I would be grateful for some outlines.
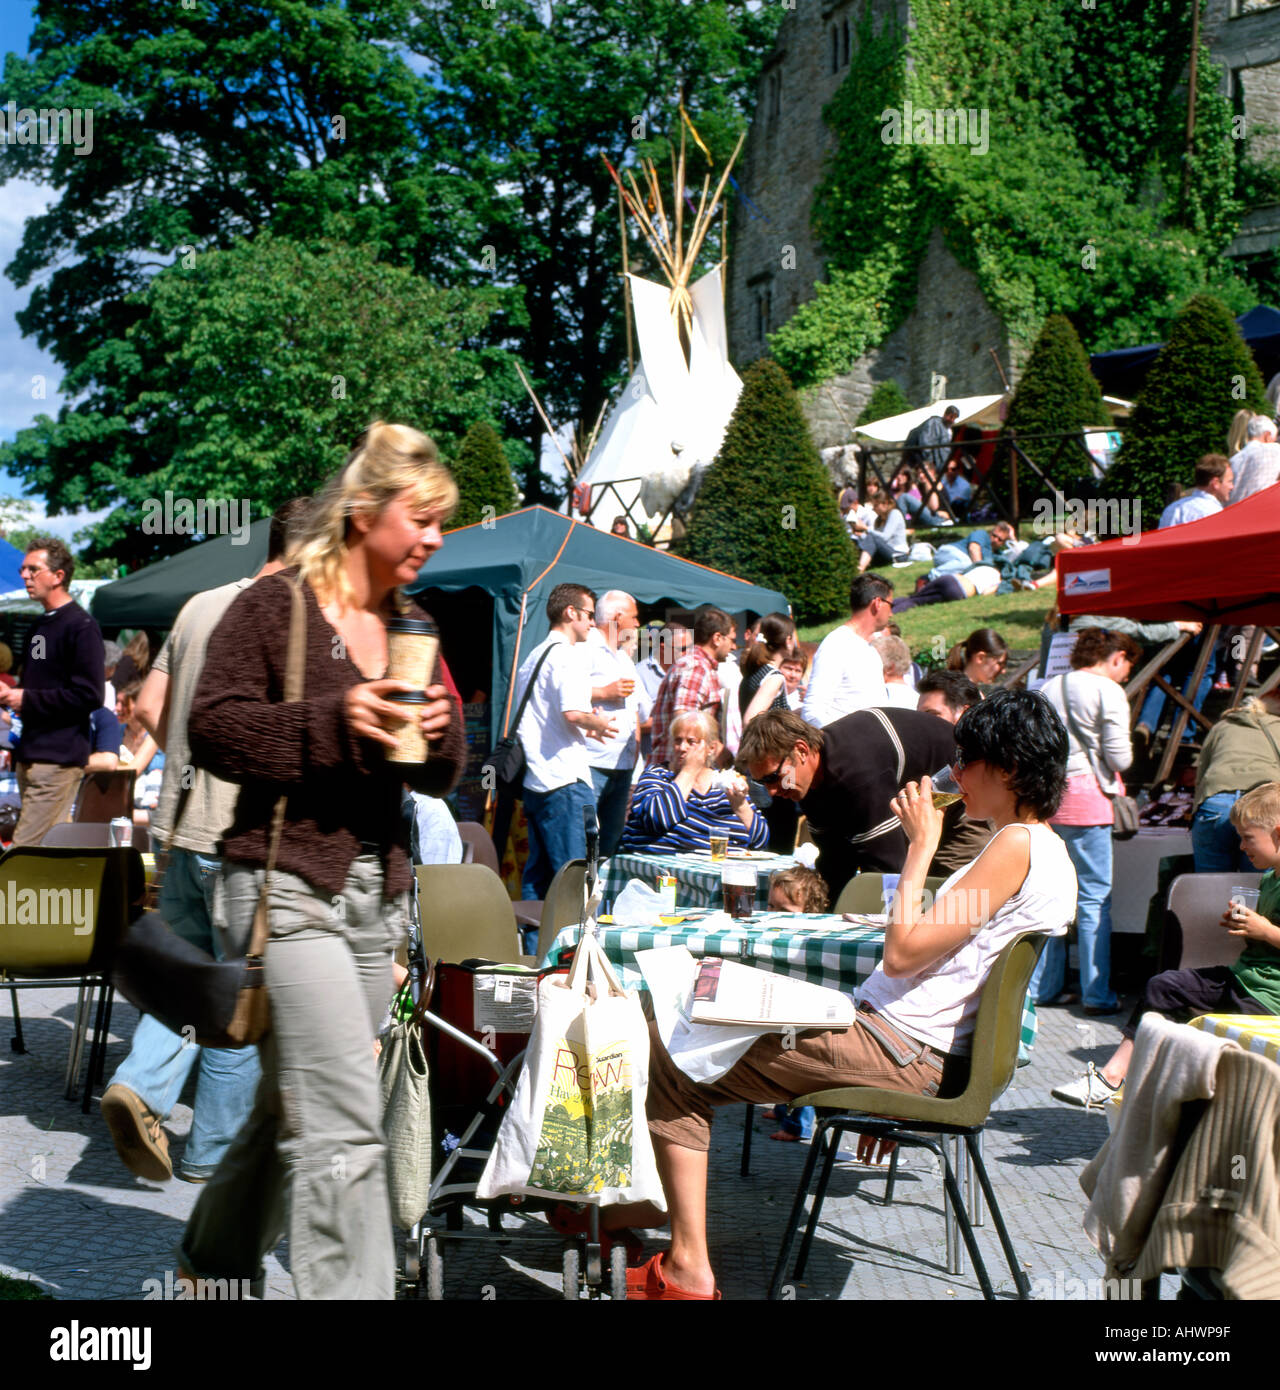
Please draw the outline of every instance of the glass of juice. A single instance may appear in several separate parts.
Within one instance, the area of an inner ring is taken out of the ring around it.
[[[728,851],[728,836],[710,835],[709,840],[711,862],[720,862],[726,859]]]

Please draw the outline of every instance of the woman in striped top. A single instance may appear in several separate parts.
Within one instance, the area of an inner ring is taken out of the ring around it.
[[[711,834],[727,836],[731,846],[762,848],[768,839],[768,825],[748,799],[745,779],[739,778],[727,788],[716,781],[710,762],[717,731],[711,715],[702,710],[681,712],[671,723],[672,751],[667,768],[655,766],[646,770],[634,788],[631,809],[619,846],[619,852],[658,852],[708,849]]]

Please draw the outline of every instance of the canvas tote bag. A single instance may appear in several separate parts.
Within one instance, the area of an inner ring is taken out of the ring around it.
[[[666,1208],[645,1115],[650,1036],[636,993],[625,993],[593,934],[584,933],[568,977],[549,975],[540,982],[538,1008],[520,1077],[476,1191],[480,1198],[519,1194],[601,1205],[649,1201]]]

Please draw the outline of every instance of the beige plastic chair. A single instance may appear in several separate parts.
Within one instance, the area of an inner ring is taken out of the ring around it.
[[[464,856],[469,848],[471,852],[467,862],[486,866],[496,875],[500,875],[500,862],[492,838],[481,823],[465,821],[458,824],[458,830],[464,846]],[[545,903],[541,900],[525,900],[510,903],[515,921],[522,927],[540,927]]]
[[[578,924],[581,920],[584,895],[586,860],[576,859],[568,862],[558,870],[548,890],[540,921],[537,954],[539,964],[544,960],[556,937],[564,927]]]
[[[522,962],[519,939],[506,888],[495,872],[480,864],[434,864],[415,867],[419,893],[420,928],[426,960],[454,963],[475,957],[503,963]]]
[[[851,879],[840,892],[833,910],[837,914],[850,913],[875,914],[884,912],[883,888],[884,874],[875,872],[863,872]],[[937,876],[926,877],[924,888],[934,895],[946,879]]]
[[[1170,887],[1166,913],[1176,922],[1181,936],[1181,948],[1177,968],[1187,970],[1234,964],[1246,944],[1244,938],[1232,936],[1219,925],[1230,898],[1230,889],[1236,886],[1257,889],[1262,874],[1251,873],[1194,873],[1177,876]]]
[[[12,1046],[15,1052],[26,1052],[17,1000],[17,989],[77,987],[78,993],[65,1079],[65,1098],[74,1100],[96,992],[98,1000],[83,1108],[87,1114],[93,1085],[104,1062],[111,994],[110,971],[116,948],[129,919],[129,904],[141,900],[145,874],[136,848],[55,848],[43,846],[13,848],[0,859],[0,896],[6,896],[12,882],[16,902],[28,901],[19,895],[33,890],[39,905],[34,922],[9,921],[6,914],[0,915],[0,986],[10,989],[15,1030]]]
[[[112,848],[110,822],[82,822],[65,822],[52,827],[41,842],[43,846],[82,848]],[[149,835],[146,827],[135,825],[132,830],[131,847],[144,854],[149,852]]]
[[[778,1299],[791,1250],[803,1216],[804,1203],[820,1159],[822,1169],[792,1278],[802,1279],[843,1134],[852,1132],[930,1150],[940,1162],[949,1209],[955,1216],[986,1300],[996,1297],[962,1197],[950,1153],[950,1135],[963,1138],[1020,1299],[1030,1298],[1029,1278],[1019,1262],[983,1160],[980,1139],[993,1103],[1009,1085],[1016,1069],[1023,1005],[1029,981],[1046,939],[1042,934],[1023,934],[1002,948],[983,986],[974,1027],[969,1072],[958,1095],[930,1097],[870,1087],[824,1089],[794,1098],[792,1106],[812,1105],[820,1111],[769,1289],[768,1298]],[[893,1170],[885,1201],[891,1201]]]

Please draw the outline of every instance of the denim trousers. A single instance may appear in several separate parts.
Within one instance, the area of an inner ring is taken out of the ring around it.
[[[615,852],[624,828],[629,795],[635,769],[608,769],[593,767],[591,773],[595,793],[600,835],[600,857],[609,857]]]
[[[871,564],[884,563],[892,563],[895,558],[895,552],[883,533],[878,531],[869,531],[857,537],[857,544],[860,550],[872,556]]]
[[[1118,1003],[1109,981],[1113,844],[1111,825],[1079,826],[1053,824],[1052,828],[1063,840],[1076,871],[1078,884],[1077,933],[1082,1003],[1095,1008],[1112,1008]],[[1065,980],[1067,956],[1066,937],[1051,937],[1032,976],[1030,988],[1036,1003],[1047,1003],[1063,991]]]
[[[930,581],[944,574],[960,573],[972,568],[974,564],[966,547],[948,543],[938,547],[934,555],[935,565],[928,573],[927,577]]]
[[[571,860],[585,857],[586,849],[583,810],[595,806],[594,788],[583,781],[577,781],[548,792],[539,792],[524,788],[523,799],[528,826],[529,854],[522,877],[522,897],[526,900],[545,900],[551,881],[558,869]]]
[[[1186,695],[1186,686],[1192,674],[1200,649],[1193,641],[1176,654],[1163,674],[1168,683]],[[1142,705],[1138,722],[1154,733],[1159,726],[1166,705],[1170,703],[1166,693],[1153,683],[1149,688]],[[1214,679],[1216,663],[1211,658],[1191,701],[1197,711],[1201,710]],[[1183,735],[1183,742],[1190,742],[1195,738],[1199,726],[1188,715],[1188,723]],[[1175,719],[1181,707],[1174,705],[1169,716]]]
[[[1195,811],[1191,828],[1191,837],[1196,873],[1251,871],[1253,867],[1242,853],[1239,832],[1230,822],[1230,810],[1241,795],[1241,791],[1227,791],[1208,796]]]
[[[141,1016],[128,1054],[109,1083],[123,1086],[137,1094],[155,1115],[164,1120],[171,1112],[193,1067],[199,1065],[192,1123],[181,1165],[182,1175],[207,1179],[214,1171],[250,1113],[261,1072],[257,1047],[230,1049],[202,1048],[186,1041],[150,1015]],[[171,851],[160,892],[159,911],[175,933],[218,958],[223,958],[221,939],[213,930],[211,907],[213,891],[221,863],[219,858],[178,848]]]
[[[374,1040],[393,991],[393,954],[406,935],[407,895],[384,900],[382,863],[372,855],[355,859],[341,896],[336,899],[293,874],[273,871],[268,899],[271,931],[264,964],[273,1026],[260,1045],[263,1072],[252,1113],[194,1206],[180,1250],[183,1266],[196,1277],[242,1279],[261,1287],[264,1257],[288,1233],[292,1277],[299,1299],[393,1299],[395,1258]],[[263,871],[228,862],[218,883],[214,920],[227,936],[228,950],[242,949],[248,940]]]

